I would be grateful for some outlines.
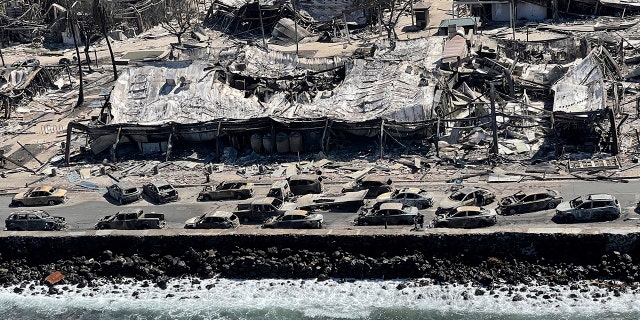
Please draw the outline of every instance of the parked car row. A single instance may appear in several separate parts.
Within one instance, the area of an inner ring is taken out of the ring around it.
[[[204,187],[197,197],[197,201],[236,199],[248,201],[238,203],[236,211],[231,212],[221,211],[209,212],[185,222],[185,228],[235,228],[241,223],[260,223],[264,228],[286,227],[322,228],[323,215],[312,212],[316,210],[333,211],[360,208],[354,221],[354,225],[413,224],[419,211],[434,206],[433,196],[425,190],[414,187],[394,188],[391,178],[371,175],[362,177],[342,186],[342,194],[324,194],[323,179],[318,175],[295,175],[286,180],[277,181],[273,183],[266,197],[254,198],[254,184],[243,181],[225,181]],[[496,224],[498,215],[511,215],[544,210],[556,209],[553,220],[557,222],[600,221],[617,219],[621,213],[620,205],[614,196],[606,194],[592,194],[578,197],[570,201],[564,201],[557,191],[549,189],[517,192],[498,200],[496,210],[484,207],[496,201],[496,196],[488,189],[480,187],[459,187],[452,190],[450,195],[440,201],[435,211],[435,217],[430,225],[434,227],[483,227]],[[119,204],[135,202],[145,194],[158,203],[164,203],[180,199],[177,190],[165,180],[156,180],[140,188],[129,182],[122,181],[107,187],[107,194]],[[145,213],[139,209],[128,209],[103,218],[95,225],[95,229],[144,229],[165,227],[164,213]],[[43,210],[15,211],[6,221],[6,230],[61,230],[67,227],[63,218],[51,216]],[[67,198],[67,191],[53,186],[33,187],[14,196],[11,202],[11,206],[52,205],[63,203]],[[366,204],[364,198],[374,198]]]

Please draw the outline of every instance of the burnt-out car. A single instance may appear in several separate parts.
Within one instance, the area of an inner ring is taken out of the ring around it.
[[[490,226],[496,224],[497,219],[495,210],[473,206],[460,206],[448,212],[435,217],[431,224],[433,227],[440,228],[473,228]]]
[[[142,188],[138,187],[127,181],[121,181],[107,187],[107,192],[118,204],[122,204],[134,202],[141,199],[142,192]]]
[[[306,229],[318,229],[322,228],[323,220],[323,214],[311,213],[304,210],[290,210],[281,215],[269,218],[262,226],[264,228],[283,228]]]
[[[294,175],[289,178],[288,181],[291,193],[294,195],[318,194],[323,192],[322,178],[321,176],[313,175]]]
[[[520,191],[510,196],[505,197],[499,200],[497,211],[503,215],[511,215],[520,213],[524,213],[556,208],[561,203],[563,199],[556,190],[547,189],[545,190],[539,190],[527,192]]]
[[[589,194],[572,199],[573,200],[562,202],[557,206],[555,215],[553,219],[558,222],[570,223],[577,222],[602,221],[615,220],[621,215],[621,208],[619,202],[613,195],[607,194]]]
[[[43,186],[39,187],[35,187],[23,192],[17,194],[12,198],[11,205],[16,207],[25,206],[56,205],[65,202],[67,198],[67,190],[66,190],[52,186]]]
[[[386,223],[390,225],[413,224],[414,220],[418,213],[418,209],[413,206],[408,206],[401,203],[381,203],[378,209],[374,208],[363,208],[358,212],[358,216],[354,221],[354,225],[382,225]]]
[[[215,211],[211,212],[208,212],[204,214],[190,219],[185,222],[184,228],[189,229],[225,229],[236,228],[240,225],[238,217],[234,214],[230,212],[220,211]]]
[[[380,194],[375,200],[376,202],[383,203],[401,203],[403,204],[417,207],[419,209],[424,209],[432,206],[433,202],[432,195],[428,192],[419,188],[410,187],[395,190],[391,192]]]
[[[161,229],[166,228],[166,222],[164,213],[158,213],[154,212],[146,213],[141,209],[125,209],[113,215],[109,215],[102,218],[96,223],[94,227],[96,230],[109,229],[132,230],[155,229]]]
[[[487,189],[478,187],[465,187],[453,192],[449,197],[442,200],[439,205],[436,211],[436,214],[443,214],[461,206],[483,206],[492,203],[495,199],[495,195]]]
[[[11,231],[41,231],[60,230],[64,230],[67,226],[66,222],[64,217],[56,216],[52,216],[44,210],[24,210],[18,211],[12,213],[6,218],[5,223],[6,230]]]
[[[267,197],[271,197],[279,199],[283,201],[288,201],[294,196],[290,189],[289,182],[286,180],[280,180],[272,183],[272,184],[267,194]]]
[[[393,181],[390,177],[378,176],[374,175],[370,175],[364,177],[360,179],[354,180],[343,185],[342,192],[351,192],[364,190],[368,190],[365,198],[374,198],[384,193],[390,192],[394,190],[392,185]]]
[[[205,186],[202,191],[198,195],[197,200],[200,201],[223,200],[236,199],[241,200],[251,198],[254,193],[254,184],[252,183],[241,181],[224,181],[214,186],[210,185]]]
[[[151,183],[143,185],[143,192],[148,196],[158,203],[166,203],[179,200],[178,191],[168,182],[165,180],[157,180]]]

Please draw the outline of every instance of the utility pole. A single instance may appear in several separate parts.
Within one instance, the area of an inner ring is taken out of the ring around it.
[[[292,7],[294,16],[295,34],[296,50],[296,59],[298,58],[299,54],[299,46],[298,33],[297,14],[295,3],[296,0],[291,0]]]
[[[3,34],[4,30],[0,29],[0,58],[2,62],[2,65],[4,68],[5,64],[2,52],[3,42]]]
[[[259,14],[260,24],[262,36],[262,42],[264,47],[267,51],[268,53],[268,49],[265,38],[265,33],[264,29],[263,18],[261,10],[260,2],[261,1],[257,0]]]
[[[493,144],[491,152],[495,155],[498,155],[498,142],[497,127],[497,123],[495,109],[495,92],[494,83],[492,80],[490,83],[490,94],[491,110],[491,114],[493,137]]]
[[[75,20],[72,18],[69,18],[70,14],[69,12],[78,1],[74,2],[66,13],[67,15],[67,22],[71,28],[72,35],[74,43],[76,53],[77,63],[79,71],[79,91],[78,100],[75,107],[76,108],[80,107],[84,101],[83,86],[83,77],[82,68],[79,50],[76,37],[77,38],[74,24]],[[73,17],[73,13],[70,15]]]

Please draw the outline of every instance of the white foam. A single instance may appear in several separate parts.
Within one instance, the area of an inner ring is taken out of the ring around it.
[[[307,317],[352,318],[366,318],[378,310],[397,309],[419,312],[434,312],[441,315],[472,313],[482,315],[518,315],[536,318],[554,317],[571,315],[571,317],[637,318],[640,313],[640,302],[630,290],[616,297],[609,290],[594,285],[580,284],[582,292],[564,287],[532,286],[521,292],[522,286],[512,288],[513,292],[496,290],[492,295],[486,288],[484,295],[475,295],[476,287],[469,285],[417,285],[417,281],[359,281],[340,283],[333,281],[317,282],[310,280],[251,280],[207,279],[198,284],[192,284],[192,279],[177,279],[168,282],[166,291],[155,287],[143,287],[141,281],[128,285],[103,283],[95,287],[78,288],[74,286],[58,295],[49,295],[47,286],[35,285],[31,290],[28,285],[22,293],[14,293],[14,287],[0,289],[0,312],[7,314],[9,308],[17,306],[37,313],[66,316],[70,313],[98,313],[107,311],[112,314],[151,310],[172,318],[227,318],[223,314],[240,310],[245,314],[260,312],[264,315],[281,311],[298,312]],[[523,301],[512,301],[516,291],[523,297]],[[397,290],[399,284],[408,285],[403,290]],[[542,298],[544,294],[551,295],[549,299]],[[594,301],[596,295],[603,296]],[[207,285],[215,285],[208,290]]]

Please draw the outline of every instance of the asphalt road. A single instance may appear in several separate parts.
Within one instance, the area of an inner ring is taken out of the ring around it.
[[[148,212],[163,212],[170,228],[182,228],[187,219],[201,214],[208,210],[234,211],[237,201],[196,202],[196,197],[201,188],[197,187],[178,189],[181,199],[177,202],[159,205],[154,204],[146,197],[139,201],[121,206],[117,205],[108,197],[96,191],[71,191],[67,202],[57,206],[31,207],[46,210],[51,214],[66,217],[70,230],[82,230],[93,229],[94,224],[103,216],[114,214],[123,208],[140,208]],[[618,198],[623,211],[621,217],[615,221],[607,222],[579,223],[584,226],[603,226],[607,227],[624,226],[636,226],[640,218],[638,213],[637,204],[640,199],[640,182],[618,183],[599,181],[592,182],[582,181],[530,181],[518,183],[486,184],[468,184],[485,187],[493,191],[499,198],[516,192],[521,189],[551,188],[559,191],[566,201],[583,194],[594,193],[610,193]],[[567,227],[562,224],[557,224],[551,221],[554,214],[554,209],[530,213],[498,217],[498,226]],[[324,216],[324,227],[330,229],[385,228],[381,226],[356,227],[351,224],[356,216],[356,212],[321,212]],[[423,183],[402,183],[403,186],[419,186],[433,193],[435,204],[448,195],[451,185]],[[17,209],[8,206],[11,201],[11,195],[2,195],[0,199],[0,220],[4,218]],[[427,224],[434,217],[435,207],[422,210]],[[326,192],[339,192],[340,185],[326,185]],[[257,187],[256,196],[265,196],[267,187]],[[254,228],[259,229],[259,225],[243,225],[242,228]],[[410,228],[410,226],[394,226],[390,228]],[[495,208],[496,204],[494,203],[486,207]]]

